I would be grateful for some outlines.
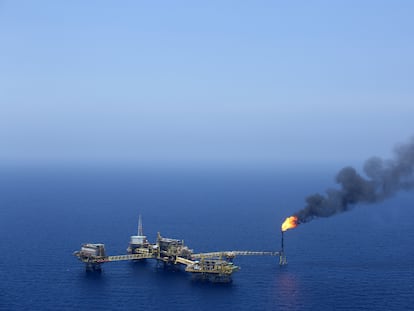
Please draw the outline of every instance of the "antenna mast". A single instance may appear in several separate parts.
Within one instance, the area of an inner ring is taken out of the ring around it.
[[[142,219],[141,215],[139,215],[138,228],[138,236],[143,236],[143,230],[142,223]]]

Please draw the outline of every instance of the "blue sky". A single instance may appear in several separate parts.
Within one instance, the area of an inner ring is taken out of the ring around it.
[[[414,3],[409,1],[99,1],[0,1],[0,161],[115,161],[143,163],[209,163],[292,164],[338,162],[361,162],[370,155],[388,156],[395,143],[404,142],[413,135],[414,97]]]

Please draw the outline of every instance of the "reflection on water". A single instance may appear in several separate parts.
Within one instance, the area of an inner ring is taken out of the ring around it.
[[[89,299],[96,298],[98,299],[101,294],[107,290],[110,284],[104,271],[100,272],[95,271],[93,272],[82,270],[80,270],[78,276],[76,279],[76,287],[78,292],[78,296],[80,301],[88,301]]]
[[[84,270],[79,272],[77,280],[82,284],[86,284],[86,286],[93,284],[95,287],[97,284],[101,284],[105,283],[105,279],[104,271],[88,271]]]
[[[297,276],[283,268],[279,272],[274,275],[273,280],[272,296],[275,303],[276,304],[283,309],[290,310],[295,310],[299,308],[303,305],[302,300],[303,298],[299,281]]]

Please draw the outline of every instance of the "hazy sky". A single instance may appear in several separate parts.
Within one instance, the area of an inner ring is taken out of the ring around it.
[[[404,142],[414,134],[414,1],[96,1],[3,1],[0,5],[0,159],[4,161],[82,161],[185,162],[296,163],[362,161],[369,155],[388,156],[395,143]]]

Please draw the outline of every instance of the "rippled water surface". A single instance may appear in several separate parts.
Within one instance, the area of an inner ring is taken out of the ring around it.
[[[414,208],[414,194],[405,193],[376,206],[359,206],[350,212],[327,219],[316,220],[286,233],[285,243],[289,266],[279,267],[275,257],[237,257],[235,263],[242,268],[228,285],[194,282],[184,271],[163,271],[152,262],[142,263],[121,262],[105,264],[102,274],[86,274],[83,265],[71,254],[86,242],[103,242],[109,254],[124,254],[130,237],[136,230],[138,213],[143,214],[144,230],[150,240],[155,241],[158,230],[164,236],[182,239],[197,252],[224,250],[278,250],[280,245],[279,226],[283,219],[302,206],[306,195],[323,190],[332,185],[334,170],[274,170],[201,170],[195,171],[92,168],[2,168],[0,179],[0,252],[0,310],[67,310],[80,309],[121,310],[125,309],[172,310],[413,310],[414,306]]]

